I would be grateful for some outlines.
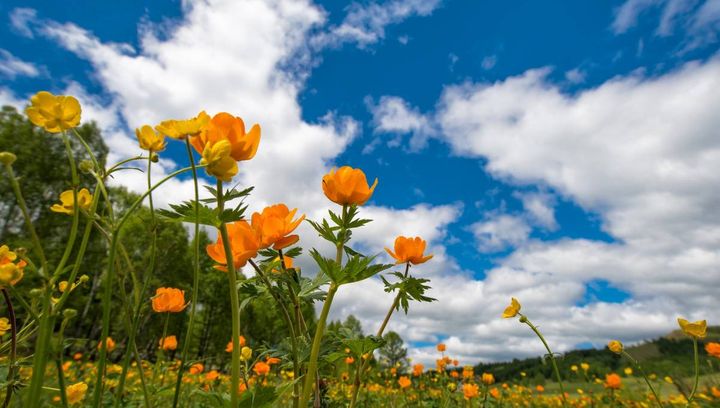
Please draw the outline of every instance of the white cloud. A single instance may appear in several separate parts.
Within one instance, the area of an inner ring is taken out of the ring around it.
[[[482,68],[485,70],[489,70],[493,68],[497,63],[498,59],[496,55],[492,55],[490,56],[486,56],[482,59],[481,64]]]
[[[411,106],[400,97],[392,96],[382,96],[376,105],[371,98],[367,98],[366,103],[373,116],[374,133],[381,134],[391,134],[395,136],[386,143],[391,147],[396,147],[401,145],[403,141],[402,135],[411,134],[409,141],[409,150],[414,151],[419,150],[426,146],[429,138],[434,134],[435,130],[429,119],[419,112],[417,108]],[[368,153],[374,149],[378,142],[374,142],[367,145],[363,152]]]
[[[4,76],[10,79],[14,79],[18,76],[22,76],[33,77],[38,76],[40,72],[34,64],[24,61],[16,57],[5,49],[0,49],[0,76]]]
[[[584,82],[586,78],[586,73],[580,69],[579,68],[575,68],[565,72],[565,79],[569,82],[573,84],[579,84]]]
[[[720,0],[626,0],[621,6],[616,9],[615,17],[610,28],[618,35],[626,32],[637,25],[639,20],[644,15],[658,10],[660,15],[655,34],[659,36],[668,36],[674,34],[678,26],[682,29],[688,41],[684,46],[685,50],[710,43],[714,43],[718,40],[717,31],[720,26]]]
[[[348,42],[357,43],[358,47],[363,48],[384,39],[386,26],[398,23],[412,16],[428,16],[441,4],[441,0],[389,0],[383,3],[372,2],[365,4],[354,2],[347,7],[348,12],[343,21],[339,25],[331,27],[326,31],[320,33],[312,39],[313,45],[319,48],[329,46],[336,47]]]
[[[511,248],[516,247],[526,242],[531,231],[530,227],[522,217],[505,214],[493,215],[484,220],[471,225],[470,229],[476,239],[478,250],[483,253],[489,253],[502,251]]]
[[[554,210],[555,201],[552,195],[545,193],[519,193],[514,195],[521,200],[528,217],[532,223],[549,230],[554,230],[558,228]]]
[[[17,33],[25,37],[29,38],[33,38],[33,33],[30,27],[30,23],[36,18],[36,10],[29,8],[14,8],[9,14],[10,21],[12,29]]]

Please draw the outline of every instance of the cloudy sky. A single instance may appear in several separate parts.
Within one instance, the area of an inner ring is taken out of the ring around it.
[[[357,246],[378,253],[398,235],[419,235],[428,240],[435,258],[413,272],[431,279],[436,303],[413,306],[408,317],[397,315],[389,325],[407,340],[414,360],[433,361],[435,343],[445,341],[451,354],[467,364],[543,354],[542,345],[519,323],[498,318],[512,295],[520,299],[526,312],[559,352],[580,347],[602,347],[611,337],[634,343],[673,330],[677,316],[714,321],[719,306],[720,268],[720,59],[718,52],[720,0],[635,0],[599,2],[478,1],[462,0],[312,1],[308,0],[67,2],[9,1],[0,4],[0,103],[22,107],[30,94],[40,90],[77,95],[83,106],[83,119],[98,121],[115,160],[139,153],[131,129],[168,118],[227,111],[263,126],[263,137],[257,158],[242,165],[237,182],[256,186],[252,208],[283,201],[318,220],[329,206],[320,189],[321,176],[336,164],[360,167],[380,184],[363,212],[376,221],[357,234]],[[392,300],[377,279],[341,288],[331,317],[355,314],[368,332],[375,330]],[[191,197],[189,180],[174,180],[157,198],[164,205]],[[183,145],[172,144],[164,155],[156,177],[186,163]],[[144,175],[127,173],[114,181],[140,192]],[[300,235],[306,247],[321,244],[306,225]]]

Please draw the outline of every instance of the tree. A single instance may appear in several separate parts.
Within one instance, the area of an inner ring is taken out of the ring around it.
[[[387,343],[379,349],[379,353],[384,363],[386,363],[388,367],[396,367],[403,369],[408,366],[407,355],[407,348],[404,347],[404,342],[400,335],[394,331],[390,331],[383,336],[383,338]]]

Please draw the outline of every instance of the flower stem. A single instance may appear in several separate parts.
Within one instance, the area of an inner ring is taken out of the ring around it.
[[[338,288],[337,284],[331,283],[318,321],[312,345],[311,353],[300,402],[300,407],[306,407],[310,399],[310,395],[312,392],[316,377],[316,373],[318,366],[318,357],[322,338],[324,333],[326,322],[333,299]]]
[[[177,407],[181,390],[182,378],[187,362],[186,362],[193,331],[196,308],[198,303],[199,291],[200,259],[199,220],[199,193],[197,171],[195,167],[194,158],[190,144],[189,138],[186,138],[186,145],[188,156],[192,170],[193,177],[195,206],[194,238],[193,259],[194,264],[192,296],[189,320],[181,356],[181,361],[177,377],[173,401],[173,408]]]
[[[637,360],[632,357],[628,352],[623,349],[622,354],[631,361],[636,368],[641,374],[652,393],[659,407],[663,408],[661,401],[657,393],[648,378],[642,367]]]
[[[692,390],[688,399],[687,406],[693,401],[699,384],[699,361],[698,342],[696,337],[693,337],[694,359],[695,374],[694,379],[694,384]]]
[[[9,360],[9,365],[7,379],[7,389],[5,399],[3,404],[3,408],[7,408],[11,400],[15,381],[17,346],[17,331],[15,314],[12,302],[8,292],[5,288],[2,288],[2,292],[7,306],[9,319],[11,327],[11,346]]]
[[[115,271],[115,259],[118,247],[119,239],[119,232],[134,210],[140,206],[144,199],[156,189],[167,181],[178,175],[190,170],[190,168],[183,168],[172,173],[161,180],[137,199],[127,210],[116,226],[113,230],[108,258],[107,275],[105,281],[105,285],[102,302],[103,306],[101,341],[105,341],[109,334],[110,318],[112,294],[112,283]],[[93,407],[99,408],[101,403],[104,376],[107,357],[107,347],[101,347],[98,359],[97,376],[95,387],[93,394]]]
[[[240,353],[241,351],[239,341],[240,332],[239,309],[239,303],[236,280],[236,274],[231,245],[226,225],[223,221],[220,226],[220,230],[227,262],[227,270],[230,293],[232,328],[232,342],[233,346],[231,366],[231,388],[230,392],[231,402],[231,407],[238,407],[240,367]],[[222,188],[222,181],[217,180],[218,208],[218,213],[222,213],[224,206],[224,202]]]
[[[520,321],[528,325],[539,338],[545,347],[547,351],[553,367],[556,378],[557,379],[561,395],[563,406],[566,406],[567,402],[563,386],[562,381],[555,357],[546,341],[543,336],[539,331],[536,326],[533,325],[526,316],[520,314]]]

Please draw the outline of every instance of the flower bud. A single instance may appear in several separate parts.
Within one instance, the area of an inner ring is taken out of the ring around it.
[[[159,160],[159,155],[153,152],[151,155],[150,159],[153,163],[157,163]]]
[[[522,314],[519,320],[522,323],[527,323],[528,321],[527,317],[523,315]]]
[[[4,165],[9,166],[13,164],[17,159],[16,155],[10,152],[2,151],[4,152],[0,152],[0,162]]]
[[[30,297],[35,298],[40,298],[45,295],[43,289],[39,288],[33,288],[35,289],[31,289],[29,293]]]
[[[622,343],[617,340],[613,340],[608,343],[608,348],[613,352],[617,354],[621,354],[622,353],[624,348]]]
[[[85,283],[90,280],[89,279],[88,275],[85,274],[81,275],[78,281],[78,283]]]
[[[63,317],[68,320],[73,318],[77,316],[78,313],[76,309],[69,308],[64,310],[63,311]]]
[[[83,172],[88,173],[92,171],[94,166],[92,162],[89,160],[82,160],[79,164],[78,166],[79,170]]]

